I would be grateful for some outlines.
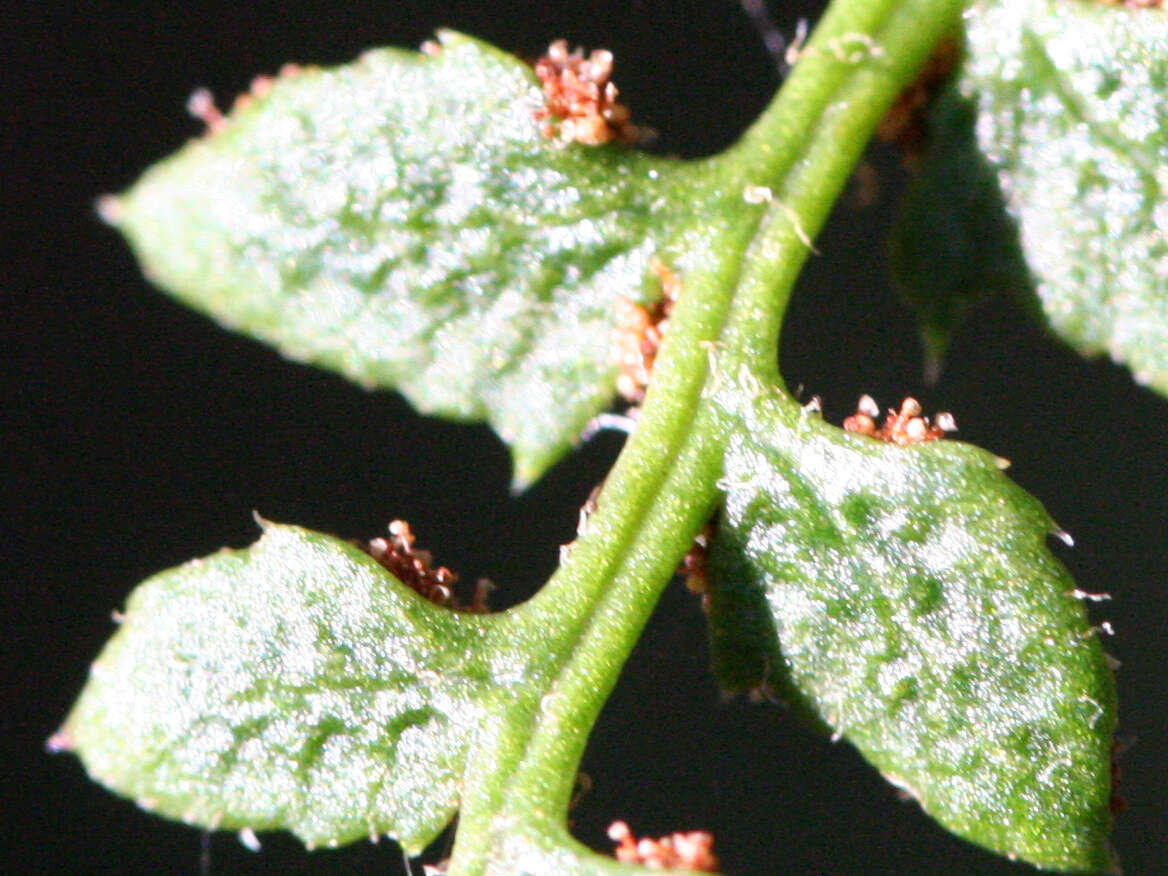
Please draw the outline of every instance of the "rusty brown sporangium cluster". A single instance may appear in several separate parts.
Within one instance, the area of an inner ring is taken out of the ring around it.
[[[364,547],[367,552],[402,582],[429,601],[456,610],[477,613],[488,613],[487,597],[493,586],[486,578],[477,582],[473,598],[469,604],[459,601],[454,588],[460,576],[442,565],[434,569],[432,553],[414,547],[416,538],[405,521],[395,520],[388,525],[389,538],[375,538]]]
[[[702,612],[709,613],[710,589],[709,571],[707,566],[710,548],[714,540],[716,529],[716,518],[706,522],[695,537],[677,572],[682,577],[687,590],[701,597]]]
[[[614,852],[618,861],[663,870],[679,868],[712,873],[718,873],[719,863],[713,853],[713,835],[704,831],[678,832],[659,839],[644,838],[637,840],[626,823],[622,821],[615,821],[608,829],[608,837],[618,844]]]
[[[662,297],[648,307],[640,306],[627,296],[620,296],[615,300],[616,320],[612,342],[612,358],[620,370],[617,380],[617,393],[632,404],[638,404],[643,400],[656,356],[667,330],[671,313],[681,291],[681,280],[658,258],[654,257],[649,265],[660,281]]]
[[[951,413],[939,412],[933,422],[922,415],[921,405],[916,399],[909,397],[904,399],[899,410],[890,409],[882,423],[878,423],[880,408],[871,396],[865,394],[860,397],[856,412],[844,420],[842,425],[845,430],[869,436],[893,444],[906,445],[936,440],[957,429],[956,422]]]
[[[614,142],[630,144],[640,142],[644,133],[631,123],[629,109],[617,102],[618,90],[611,80],[613,56],[610,51],[599,49],[593,51],[586,57],[580,49],[569,52],[566,40],[557,40],[550,45],[546,54],[535,63],[534,70],[541,84],[545,104],[534,112],[536,120],[542,122],[541,132],[545,138],[592,145]]]

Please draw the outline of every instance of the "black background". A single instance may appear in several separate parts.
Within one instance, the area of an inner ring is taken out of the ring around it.
[[[200,131],[182,108],[193,87],[208,86],[226,103],[256,75],[290,61],[338,64],[377,44],[416,45],[440,26],[455,27],[532,57],[554,37],[615,50],[618,83],[639,120],[660,130],[659,149],[685,155],[707,154],[731,143],[768,100],[776,80],[769,60],[734,0],[641,0],[637,2],[169,2],[21,5],[5,13],[0,161],[4,223],[0,283],[3,378],[4,541],[3,830],[5,872],[198,873],[202,833],[146,815],[86,780],[76,760],[42,751],[83,683],[88,663],[112,631],[110,613],[140,578],[186,559],[255,540],[251,512],[347,536],[371,537],[394,517],[406,518],[446,566],[502,583],[501,602],[524,599],[554,567],[558,545],[572,537],[577,509],[620,447],[615,436],[597,438],[519,498],[509,498],[507,453],[488,430],[419,418],[392,392],[369,394],[219,329],[149,289],[122,242],[94,217],[93,198],[128,186],[140,171]],[[1083,587],[1116,595],[1094,613],[1115,625],[1124,736],[1137,738],[1123,762],[1130,810],[1117,824],[1116,841],[1129,874],[1166,873],[1164,695],[1168,506],[1168,403],[1137,387],[1117,365],[1083,362],[1003,303],[986,306],[958,337],[942,381],[926,388],[912,322],[889,288],[881,243],[900,180],[894,158],[877,150],[883,185],[879,203],[862,211],[845,199],[800,282],[784,333],[781,367],[789,385],[823,396],[828,417],[840,420],[864,391],[889,405],[910,393],[957,416],[962,437],[1014,460],[1013,473],[1077,539],[1074,550],[1056,549]],[[674,584],[597,727],[584,767],[595,784],[573,815],[578,836],[600,847],[611,819],[626,818],[640,834],[701,827],[714,831],[727,873],[1028,873],[951,837],[895,794],[850,748],[806,735],[778,706],[721,700],[708,676],[703,620],[694,599]],[[285,835],[265,835],[258,855],[223,833],[209,838],[211,873],[401,872],[400,854],[391,842],[309,854]],[[817,4],[772,6],[786,34]]]

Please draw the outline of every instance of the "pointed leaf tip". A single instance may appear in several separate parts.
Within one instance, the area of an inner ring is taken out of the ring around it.
[[[56,732],[46,740],[45,745],[46,751],[53,754],[69,752],[73,751],[75,747],[75,742],[70,732],[63,728]]]
[[[98,197],[94,203],[94,210],[101,220],[112,227],[118,227],[124,219],[124,211],[122,199],[115,195],[108,194]]]

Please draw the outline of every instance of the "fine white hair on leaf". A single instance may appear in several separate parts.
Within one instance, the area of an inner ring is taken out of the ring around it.
[[[261,849],[261,844],[256,834],[252,828],[248,827],[243,827],[238,833],[238,837],[241,844],[250,851],[258,853]]]

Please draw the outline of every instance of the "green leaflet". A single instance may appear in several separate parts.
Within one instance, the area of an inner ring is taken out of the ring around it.
[[[365,386],[398,388],[422,412],[490,423],[512,450],[518,486],[531,482],[572,445],[588,421],[613,400],[616,372],[611,355],[617,296],[647,301],[662,294],[646,265],[670,235],[675,215],[695,216],[696,165],[675,176],[676,163],[618,147],[569,145],[545,139],[533,114],[543,100],[531,69],[519,61],[471,38],[445,32],[436,57],[392,49],[371,51],[351,65],[330,70],[309,69],[277,79],[269,94],[232,113],[224,131],[198,140],[154,168],[105,212],[127,237],[152,281],[225,325],[271,343],[287,356],[336,370]]]
[[[1051,329],[1085,355],[1107,354],[1130,367],[1137,380],[1168,394],[1168,14],[1158,9],[1125,10],[1100,3],[1050,0],[973,3],[967,18],[967,58],[952,94],[942,101],[934,118],[936,145],[907,203],[896,243],[899,282],[922,312],[927,337],[952,329],[952,315],[981,292],[1032,288]],[[1016,270],[1016,253],[1020,251],[1026,267]]]
[[[296,527],[265,523],[262,539],[246,550],[224,551],[164,572],[144,581],[130,597],[120,628],[93,665],[90,679],[54,744],[76,752],[93,778],[152,812],[212,829],[289,829],[309,846],[333,846],[387,834],[416,855],[451,821],[468,784],[483,777],[466,774],[473,751],[491,750],[514,716],[536,707],[549,686],[547,630],[541,619],[523,619],[521,611],[489,615],[461,613],[431,604],[391,576],[376,560],[348,542]],[[515,854],[533,874],[649,874],[652,870],[626,865],[587,849],[569,836],[560,815],[540,812],[509,823],[499,839],[498,872],[514,872]]]
[[[1054,870],[1097,871],[1109,868],[1110,745],[1115,722],[1114,681],[1071,579],[1044,544],[1056,528],[1038,502],[1000,473],[990,453],[949,440],[902,447],[835,429],[785,396],[737,390],[723,394],[734,430],[725,459],[725,511],[711,559],[713,644],[719,677],[731,690],[770,681],[851,743],[887,777],[947,828],[985,847]],[[745,636],[734,632],[746,620]]]
[[[94,778],[153,812],[208,827],[265,829],[288,828],[309,845],[333,845],[387,832],[416,854],[445,827],[458,805],[468,738],[486,718],[486,699],[508,666],[492,664],[484,643],[494,617],[458,613],[430,604],[395,580],[376,561],[349,543],[294,527],[266,524],[262,539],[247,550],[221,552],[162,573],[144,582],[129,599],[122,625],[93,666],[90,679],[63,732]]]

